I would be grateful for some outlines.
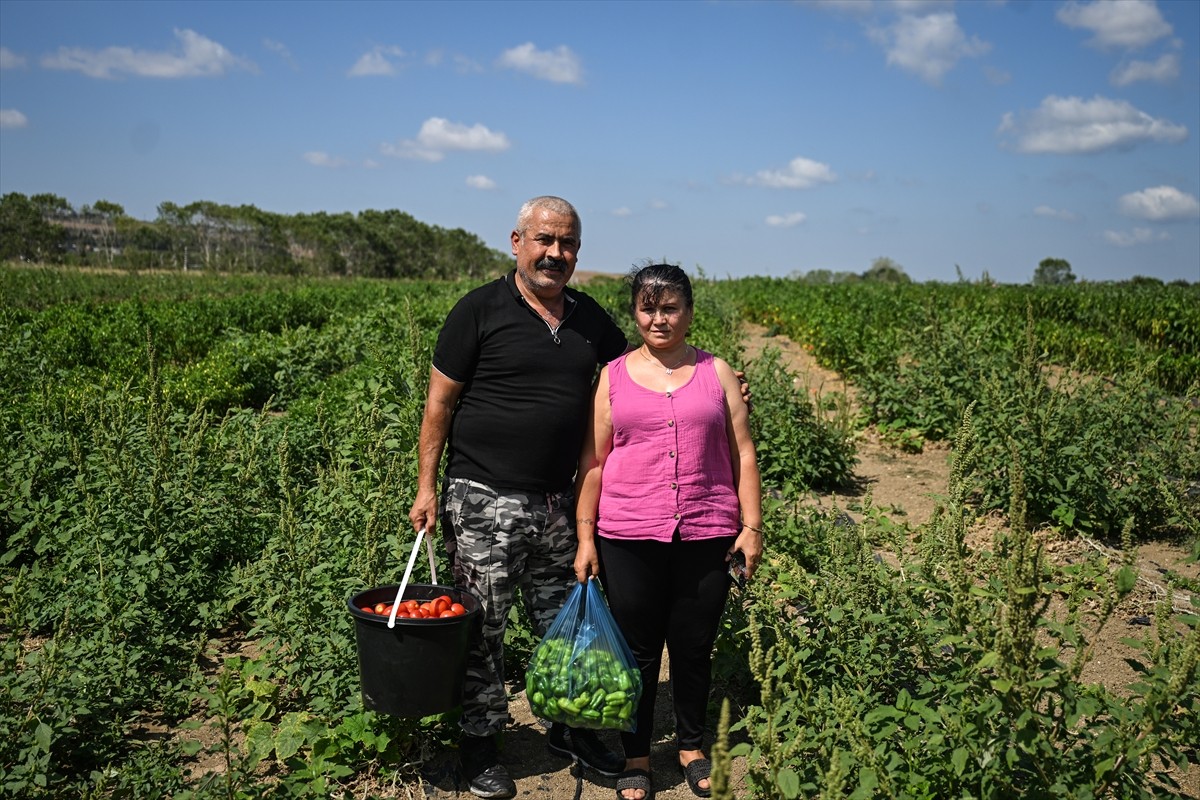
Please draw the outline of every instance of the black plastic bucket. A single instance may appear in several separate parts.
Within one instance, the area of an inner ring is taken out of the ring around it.
[[[346,601],[355,623],[362,697],[365,708],[396,716],[417,717],[443,713],[461,704],[469,643],[481,612],[480,601],[469,591],[433,584],[408,584],[401,600],[430,601],[441,595],[448,595],[466,608],[466,613],[457,617],[417,620],[396,618],[394,628],[388,628],[388,616],[362,612],[361,607],[372,607],[378,602],[393,603],[399,583],[367,590],[353,595]]]

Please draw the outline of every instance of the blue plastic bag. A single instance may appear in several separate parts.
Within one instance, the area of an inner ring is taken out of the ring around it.
[[[637,724],[635,712],[643,687],[637,664],[607,605],[597,581],[590,580],[585,584],[577,584],[533,654],[526,675],[526,691],[532,712],[542,718],[577,728],[634,730]]]

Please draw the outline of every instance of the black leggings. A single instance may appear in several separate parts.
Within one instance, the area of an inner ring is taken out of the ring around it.
[[[684,750],[701,749],[710,687],[712,650],[730,585],[725,556],[735,540],[733,536],[683,542],[676,536],[672,542],[597,538],[601,579],[610,608],[642,672],[643,692],[636,714],[637,725],[633,733],[622,733],[621,740],[627,758],[648,757],[653,736],[654,707],[664,643],[670,659],[670,675],[678,748]]]

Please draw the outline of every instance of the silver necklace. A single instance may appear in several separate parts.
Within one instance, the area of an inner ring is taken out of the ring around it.
[[[670,367],[665,367],[659,362],[650,358],[640,347],[638,350],[639,354],[648,362],[658,367],[664,371],[666,375],[671,376],[674,370],[681,366],[688,359],[691,346],[686,344],[683,356],[678,362]]]

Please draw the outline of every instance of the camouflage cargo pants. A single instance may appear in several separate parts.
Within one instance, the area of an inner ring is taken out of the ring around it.
[[[518,589],[526,611],[539,637],[543,635],[567,598],[575,582],[573,564],[576,545],[573,490],[550,495],[497,489],[465,479],[446,479],[441,500],[441,526],[457,586],[471,590],[483,602],[482,636],[473,640],[467,662],[461,728],[467,735],[482,736],[500,732],[510,720],[504,677],[504,641],[507,619]]]

